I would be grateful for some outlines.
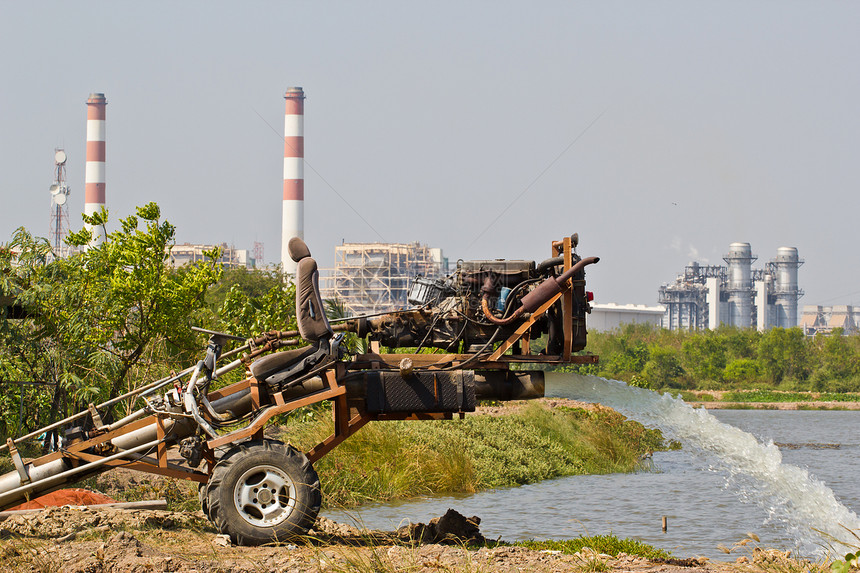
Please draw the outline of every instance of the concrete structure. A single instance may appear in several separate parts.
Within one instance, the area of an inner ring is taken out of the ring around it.
[[[87,124],[85,182],[85,199],[84,214],[91,215],[105,206],[105,182],[106,178],[105,161],[105,129],[106,107],[107,102],[103,93],[91,93],[87,101]],[[87,227],[94,233],[93,244],[97,244],[104,239],[104,231],[102,227],[94,228],[88,224]]]
[[[304,239],[303,228],[304,183],[303,178],[304,156],[304,93],[301,87],[292,87],[287,90],[285,96],[286,103],[285,112],[284,147],[284,174],[282,216],[282,244],[281,261],[284,272],[295,275],[296,265],[289,256],[287,245],[292,236]]]
[[[224,243],[218,245],[196,244],[185,243],[176,245],[170,250],[170,257],[169,261],[170,265],[176,267],[180,266],[206,260],[204,253],[212,250],[216,248],[220,248],[221,254],[218,261],[228,268],[255,268],[256,262],[252,255],[248,250],[240,249],[236,249],[235,246]]]
[[[408,308],[407,295],[413,278],[420,275],[429,278],[443,277],[449,270],[441,249],[428,247],[417,242],[408,244],[386,243],[346,243],[335,248],[335,269],[321,271],[321,288],[323,299],[336,299],[343,304],[350,315],[370,314]]]
[[[660,287],[658,300],[667,309],[662,321],[662,327],[670,329],[717,329],[721,324],[743,328],[754,327],[761,331],[775,326],[787,328],[797,326],[797,301],[803,294],[797,282],[798,269],[803,263],[794,247],[779,247],[776,258],[768,262],[763,269],[752,269],[751,263],[758,258],[752,253],[749,243],[732,243],[724,259],[728,266],[704,266],[692,261],[674,282]]]
[[[620,305],[614,303],[596,304],[592,303],[592,311],[587,319],[587,326],[590,331],[613,331],[626,324],[648,324],[659,326],[666,310],[663,306],[653,306],[626,304]]]
[[[843,334],[847,335],[860,333],[860,306],[839,305],[829,306],[815,306],[805,305],[803,309],[800,324],[806,334],[810,336],[820,333],[826,334],[830,333],[835,329],[841,329]]]

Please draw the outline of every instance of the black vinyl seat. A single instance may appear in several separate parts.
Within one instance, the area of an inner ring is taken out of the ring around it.
[[[326,361],[332,361],[330,340],[333,332],[324,311],[318,285],[319,275],[316,261],[311,257],[308,247],[301,238],[294,237],[289,241],[288,248],[290,256],[297,264],[295,281],[296,287],[296,316],[300,336],[311,343],[310,345],[269,355],[254,361],[250,366],[251,372],[257,380],[276,385],[305,373]]]
[[[261,381],[278,372],[316,353],[318,349],[312,345],[309,345],[304,347],[278,352],[265,356],[254,361],[250,366],[250,370],[254,377]]]

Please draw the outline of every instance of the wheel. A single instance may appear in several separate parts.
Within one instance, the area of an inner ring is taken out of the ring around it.
[[[272,440],[256,440],[237,445],[218,461],[205,488],[209,518],[221,533],[228,534],[236,545],[254,545],[287,540],[293,537],[306,534],[315,521],[321,505],[321,495],[318,475],[304,454],[280,442]]]
[[[202,512],[209,518],[208,504],[207,489],[207,484],[201,483],[198,487],[198,496],[201,507]]]

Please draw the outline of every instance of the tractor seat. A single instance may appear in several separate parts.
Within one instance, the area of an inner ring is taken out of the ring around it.
[[[278,386],[285,381],[291,380],[306,373],[314,367],[331,360],[331,339],[333,332],[325,314],[318,284],[319,274],[316,261],[311,257],[309,249],[302,239],[294,236],[287,245],[290,256],[297,265],[295,278],[296,292],[296,315],[298,330],[301,337],[311,343],[311,345],[296,349],[279,352],[259,359],[250,365],[251,372],[257,380]]]
[[[290,367],[294,364],[314,355],[318,349],[312,345],[303,347],[279,352],[265,356],[254,361],[250,366],[250,370],[252,374],[257,380],[262,381],[274,374]]]

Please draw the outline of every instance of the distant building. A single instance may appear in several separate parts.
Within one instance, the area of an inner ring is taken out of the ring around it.
[[[351,315],[368,314],[408,308],[407,295],[412,279],[420,275],[427,278],[443,277],[448,271],[448,261],[443,257],[441,249],[429,247],[416,242],[407,244],[397,243],[348,243],[335,247],[335,268],[325,270],[321,277],[322,298],[339,300]]]
[[[658,300],[666,309],[662,322],[663,327],[672,330],[684,330],[717,329],[721,324],[743,328],[757,328],[760,332],[773,327],[791,328],[798,325],[797,312],[798,300],[804,293],[798,286],[798,269],[803,263],[795,247],[779,247],[776,258],[765,264],[764,269],[751,269],[751,263],[758,259],[751,251],[749,243],[732,243],[724,260],[728,266],[706,266],[692,261],[674,282],[660,287]]]
[[[860,330],[860,307],[844,305],[826,306],[815,306],[805,305],[803,309],[800,324],[806,335],[811,336],[817,333],[829,333],[837,328],[842,329],[843,334],[858,334]]]
[[[204,252],[209,251],[216,248],[220,248],[221,255],[218,260],[224,267],[231,268],[255,268],[256,264],[255,260],[248,250],[242,249],[236,249],[233,245],[229,246],[225,243],[218,245],[194,244],[185,243],[176,245],[171,249],[169,263],[175,267],[182,266],[199,261],[205,260]]]
[[[589,330],[603,332],[615,330],[625,324],[648,324],[659,326],[665,313],[665,308],[661,306],[653,306],[626,304],[620,305],[613,303],[592,304],[592,310],[587,319],[587,326]]]

